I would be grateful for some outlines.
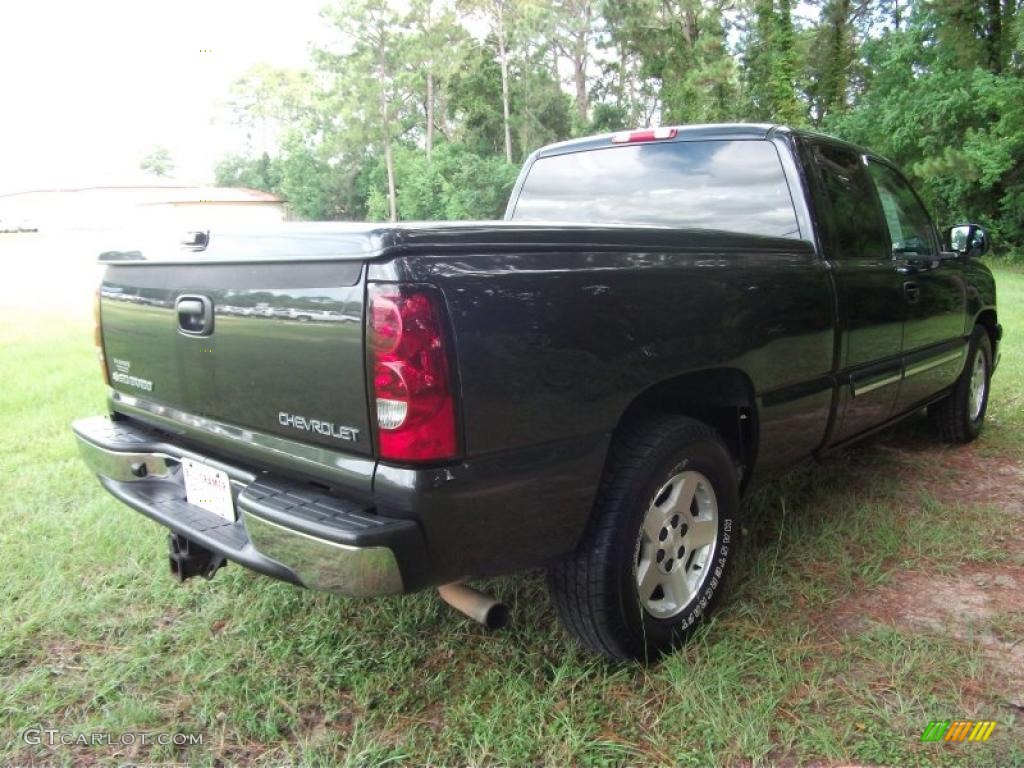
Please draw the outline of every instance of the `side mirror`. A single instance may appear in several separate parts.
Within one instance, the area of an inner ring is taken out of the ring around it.
[[[979,257],[989,252],[989,239],[986,231],[978,224],[961,224],[949,228],[946,232],[946,244],[948,249],[968,258]]]

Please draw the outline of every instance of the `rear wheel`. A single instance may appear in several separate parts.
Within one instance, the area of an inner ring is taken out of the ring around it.
[[[549,570],[548,587],[563,624],[582,644],[613,659],[652,659],[684,643],[717,599],[735,549],[735,521],[739,505],[737,476],[731,457],[718,435],[704,424],[684,417],[668,417],[639,421],[615,442],[590,525],[576,552]]]
[[[969,345],[967,363],[952,391],[942,400],[928,407],[929,416],[941,439],[949,443],[967,443],[976,439],[982,429],[987,408],[992,368],[992,346],[987,332],[982,326],[975,326]]]

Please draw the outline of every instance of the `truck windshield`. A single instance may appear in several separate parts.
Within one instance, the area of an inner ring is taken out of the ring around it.
[[[704,141],[636,144],[550,156],[537,160],[529,170],[511,218],[518,220],[629,224],[722,230],[731,232],[799,238],[800,234],[790,193],[775,146],[769,142],[760,140],[712,140]]]

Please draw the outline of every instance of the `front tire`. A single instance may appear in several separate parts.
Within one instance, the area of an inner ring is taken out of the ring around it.
[[[964,369],[949,395],[929,407],[928,412],[931,421],[943,442],[962,444],[971,442],[978,437],[982,429],[987,409],[992,369],[992,346],[987,332],[982,326],[975,326],[969,343],[967,362]]]
[[[731,457],[717,433],[708,426],[686,417],[647,418],[631,426],[613,445],[590,524],[576,551],[549,569],[548,587],[562,623],[583,645],[615,660],[652,660],[684,643],[717,601],[734,553],[739,496],[737,474]]]

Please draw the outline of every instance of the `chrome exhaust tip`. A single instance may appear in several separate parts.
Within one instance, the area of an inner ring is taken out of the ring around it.
[[[491,630],[497,630],[507,625],[509,618],[509,611],[506,605],[492,597],[461,583],[452,583],[438,587],[438,592],[441,599],[460,612]]]

